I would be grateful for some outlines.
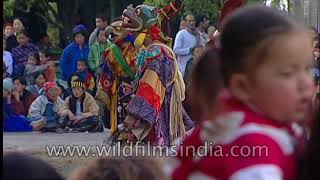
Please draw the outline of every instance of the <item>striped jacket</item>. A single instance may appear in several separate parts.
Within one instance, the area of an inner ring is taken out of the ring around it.
[[[208,179],[219,180],[291,180],[296,178],[298,154],[301,152],[302,138],[303,131],[297,124],[281,124],[272,120],[257,112],[240,102],[230,97],[227,97],[220,101],[222,107],[225,112],[219,116],[213,121],[204,121],[199,127],[194,129],[193,133],[185,139],[176,152],[176,155],[165,168],[167,174],[170,174],[171,178],[177,180],[204,180]],[[195,152],[193,149],[189,147],[195,147]]]

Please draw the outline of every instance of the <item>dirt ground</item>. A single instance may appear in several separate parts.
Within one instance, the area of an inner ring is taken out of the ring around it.
[[[59,172],[66,177],[69,175],[72,170],[82,165],[87,164],[91,160],[95,158],[91,156],[87,157],[53,157],[49,157],[45,147],[47,145],[51,146],[52,145],[82,145],[89,146],[102,145],[104,140],[110,135],[109,131],[101,133],[67,133],[63,134],[49,133],[29,132],[19,133],[3,133],[3,151],[4,153],[12,151],[19,151],[30,154],[45,160],[54,166],[57,170]]]

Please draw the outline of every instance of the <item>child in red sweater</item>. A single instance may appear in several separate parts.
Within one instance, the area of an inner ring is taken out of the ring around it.
[[[79,73],[80,77],[85,83],[87,91],[92,95],[94,94],[95,86],[95,82],[94,78],[91,74],[88,69],[87,62],[87,61],[83,59],[79,59],[77,65],[77,73]]]
[[[250,7],[234,12],[222,26],[220,52],[222,75],[226,89],[220,92],[213,112],[210,117],[210,108],[206,108],[206,121],[201,122],[198,128],[194,129],[193,133],[185,139],[174,159],[166,169],[173,179],[177,180],[192,179],[244,180],[291,180],[297,178],[297,161],[301,151],[303,130],[297,123],[305,119],[312,98],[313,84],[310,69],[312,65],[312,40],[310,34],[303,28],[297,25],[271,9],[264,7]]]

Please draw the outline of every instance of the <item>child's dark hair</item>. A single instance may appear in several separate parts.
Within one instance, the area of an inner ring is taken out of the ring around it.
[[[31,52],[33,53],[29,53],[28,55],[28,59],[30,57],[34,57],[36,59],[36,63],[38,66],[40,62],[39,58],[39,54],[37,53]]]
[[[232,73],[241,73],[253,71],[259,65],[263,62],[264,58],[263,58],[268,52],[268,46],[272,46],[273,40],[279,36],[297,30],[297,26],[288,19],[271,8],[259,6],[254,6],[252,7],[247,7],[239,10],[230,15],[222,25],[222,30],[220,38],[221,42],[221,48],[220,52],[222,73],[223,74],[224,82],[227,86]]]
[[[100,13],[96,15],[96,18],[98,18],[102,20],[103,22],[107,21],[107,18],[105,14],[104,13]]]
[[[76,111],[76,107],[77,99],[74,95],[72,91],[71,93],[71,96],[69,102],[69,107],[73,114],[74,113],[75,115]],[[83,96],[80,100],[81,112],[83,111],[83,106],[84,100],[86,96],[85,92],[84,90]],[[85,82],[80,78],[74,81],[80,82],[85,84]]]
[[[18,36],[21,34],[25,35],[26,37],[30,38],[29,33],[28,34],[27,30],[23,29],[21,31],[17,33],[17,37]]]
[[[51,165],[40,159],[29,155],[18,152],[12,152],[4,154],[3,159],[4,172],[3,179],[6,180],[19,180],[23,179],[32,180],[44,180],[42,179],[51,180],[62,180],[64,179]],[[19,172],[16,171],[18,170]]]
[[[86,59],[80,59],[79,58],[78,63],[81,62],[85,64],[87,66],[88,66],[87,61]]]
[[[105,29],[100,29],[100,27],[97,31],[96,36],[97,39],[99,35],[99,34],[101,31],[105,32]]]
[[[79,77],[80,80],[81,78],[81,74],[79,72],[76,72],[72,73],[69,79],[68,83],[68,87],[71,88],[71,81],[73,76],[75,76]]]
[[[117,157],[104,157],[95,160],[91,162],[88,166],[80,168],[73,172],[69,180],[129,180],[162,180],[167,178],[161,173],[161,169],[160,165],[156,159],[149,158],[143,157],[131,157],[127,158]]]
[[[26,86],[27,84],[27,82],[25,78],[20,76],[16,76],[13,78],[13,82],[17,80],[19,80],[19,81],[21,84]]]
[[[215,102],[216,97],[217,97],[222,85],[221,80],[221,75],[219,71],[219,60],[218,53],[212,49],[207,49],[200,57],[199,61],[197,62],[192,70],[189,91],[190,91],[191,103],[192,112],[196,112],[206,107],[213,107]],[[208,81],[207,77],[210,77],[210,81]]]
[[[204,15],[197,15],[195,18],[196,21],[195,26],[198,27],[200,23],[204,21],[204,19],[209,19],[208,16]]]
[[[47,78],[44,72],[38,72],[40,73],[36,73],[34,76],[34,79],[37,79],[41,74],[47,81]]]
[[[46,56],[44,57],[49,57],[50,55],[49,50],[46,48],[42,48],[44,49],[40,49],[38,53],[40,54],[44,54]]]

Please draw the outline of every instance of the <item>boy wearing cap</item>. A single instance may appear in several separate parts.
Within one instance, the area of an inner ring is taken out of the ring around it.
[[[88,92],[92,95],[94,94],[95,87],[95,85],[96,87],[94,78],[88,70],[87,61],[83,59],[79,59],[77,65],[77,73],[79,73],[80,77],[85,83],[86,88]]]
[[[59,96],[59,89],[56,83],[54,82],[46,82],[44,85],[44,94],[38,97],[31,105],[29,110],[28,117],[32,120],[46,119],[46,125],[42,130],[42,131],[49,132],[55,132],[58,125],[59,117],[58,113],[59,109],[63,106],[63,101]]]
[[[102,131],[103,128],[98,118],[98,112],[99,108],[93,96],[86,92],[85,84],[82,80],[78,79],[71,82],[72,94],[66,99],[62,108],[60,109],[59,114],[62,118],[61,126],[65,131],[70,130],[73,132],[87,132],[85,131],[93,132]]]
[[[79,59],[83,59],[87,60],[88,58],[89,51],[89,47],[86,42],[87,30],[85,26],[80,24],[81,25],[78,25],[73,28],[74,42],[70,43],[63,51],[60,61],[60,64],[62,72],[62,80],[67,81],[68,81],[72,73],[76,71],[77,69],[77,63]]]

